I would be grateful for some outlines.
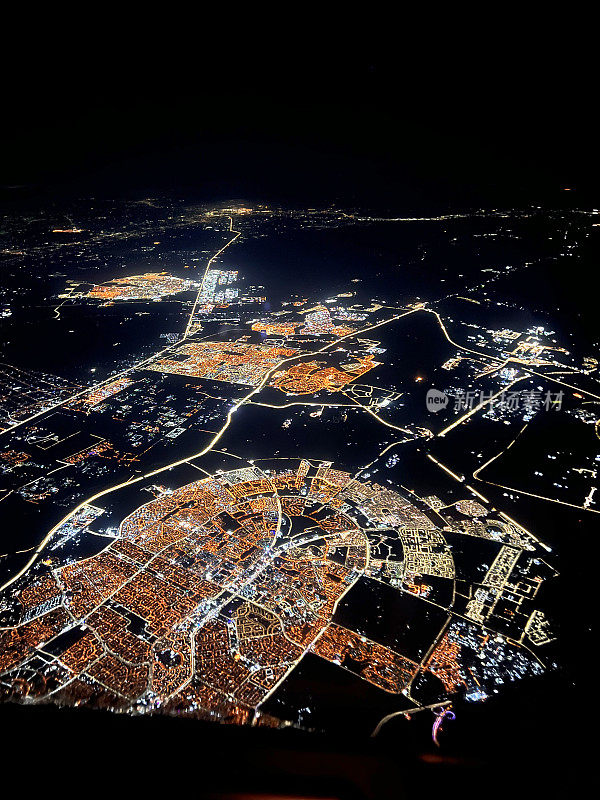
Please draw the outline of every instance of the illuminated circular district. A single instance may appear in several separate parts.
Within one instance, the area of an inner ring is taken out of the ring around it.
[[[378,696],[378,721],[387,713],[407,713],[462,697],[480,700],[508,681],[543,672],[544,664],[535,651],[551,639],[547,621],[534,604],[541,582],[552,574],[543,545],[509,519],[474,502],[462,509],[442,505],[437,497],[422,498],[336,470],[328,461],[288,460],[286,469],[260,469],[256,464],[205,478],[174,489],[155,487],[155,498],[126,517],[105,550],[91,557],[39,572],[15,590],[11,609],[16,623],[0,631],[0,687],[6,698],[29,703],[83,704],[129,712],[175,713],[239,723],[317,725],[320,697],[305,694],[300,705],[294,683],[308,660],[355,683]]]

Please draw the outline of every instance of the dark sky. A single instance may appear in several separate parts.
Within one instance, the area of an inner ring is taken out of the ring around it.
[[[402,210],[432,206],[565,201],[564,187],[574,190],[568,202],[599,204],[592,55],[579,29],[520,32],[517,27],[491,41],[489,35],[443,40],[404,33],[389,45],[353,38],[340,49],[302,39],[299,46],[270,49],[251,39],[239,50],[225,28],[217,32],[197,29],[197,36],[181,40],[155,30],[152,38],[68,37],[17,41],[18,59],[34,70],[12,69],[4,99],[5,122],[2,128],[2,186],[26,185],[26,192],[45,195],[172,193],[192,198],[243,198],[287,201],[365,203]]]

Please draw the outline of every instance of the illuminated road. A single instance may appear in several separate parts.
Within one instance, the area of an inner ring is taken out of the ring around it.
[[[229,216],[230,225],[229,227],[229,231],[235,234],[226,244],[211,257],[207,263],[203,276],[200,288],[198,292],[191,312],[188,321],[183,337],[182,341],[188,338],[199,299],[202,293],[204,285],[207,275],[212,263],[235,241],[241,236],[242,232],[233,230],[233,217]]]

